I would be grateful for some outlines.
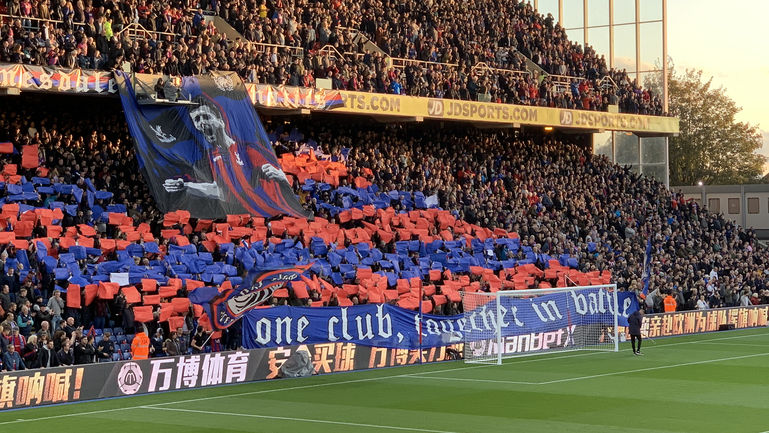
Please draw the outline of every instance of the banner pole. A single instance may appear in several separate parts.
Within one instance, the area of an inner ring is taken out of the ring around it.
[[[423,352],[422,346],[422,342],[423,336],[422,338],[423,331],[422,333],[423,319],[422,305],[423,291],[423,285],[420,281],[419,302],[419,364],[422,364]]]

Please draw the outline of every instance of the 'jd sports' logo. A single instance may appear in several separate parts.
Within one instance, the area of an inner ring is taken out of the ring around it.
[[[442,117],[444,114],[444,106],[442,100],[430,99],[428,102],[428,115],[433,116],[437,116]]]
[[[563,125],[572,125],[573,123],[573,113],[570,111],[562,111],[560,114],[560,124]]]

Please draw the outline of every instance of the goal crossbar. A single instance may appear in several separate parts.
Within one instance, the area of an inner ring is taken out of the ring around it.
[[[514,290],[491,292],[463,292],[462,299],[464,314],[464,353],[466,362],[501,364],[503,359],[538,354],[578,350],[602,350],[617,351],[619,346],[618,327],[619,308],[616,284],[558,288]]]

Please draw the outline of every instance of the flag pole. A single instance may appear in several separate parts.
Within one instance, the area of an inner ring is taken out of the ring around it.
[[[422,338],[423,331],[422,333],[423,319],[422,303],[423,293],[423,285],[420,280],[419,301],[419,364],[422,364],[423,351],[422,350],[422,342],[423,336]]]

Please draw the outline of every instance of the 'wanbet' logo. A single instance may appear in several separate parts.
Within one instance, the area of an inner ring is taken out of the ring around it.
[[[127,362],[121,369],[118,375],[118,386],[122,393],[126,395],[132,395],[138,392],[142,384],[143,376],[140,366],[134,362]]]

